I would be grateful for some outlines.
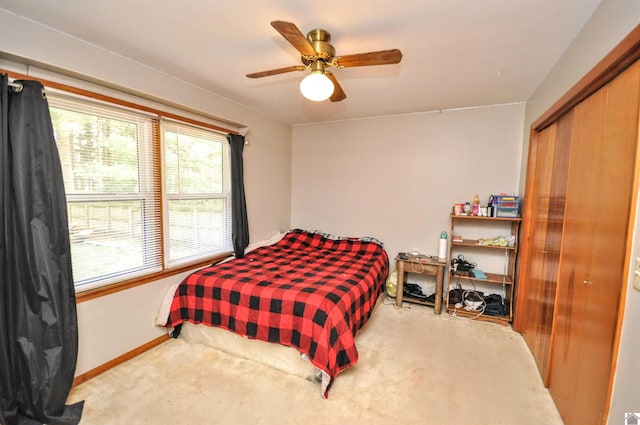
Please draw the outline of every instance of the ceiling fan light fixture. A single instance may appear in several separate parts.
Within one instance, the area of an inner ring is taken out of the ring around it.
[[[306,98],[315,102],[321,102],[330,98],[335,88],[332,81],[327,76],[324,72],[324,62],[317,60],[311,64],[311,73],[305,77],[300,82],[300,92]]]
[[[334,87],[333,83],[325,74],[322,70],[317,70],[312,72],[303,79],[300,84],[300,90],[303,96],[308,99],[314,101],[323,101],[328,99],[334,92]]]

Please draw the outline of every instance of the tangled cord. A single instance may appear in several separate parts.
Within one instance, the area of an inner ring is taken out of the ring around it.
[[[465,308],[463,309],[470,312],[473,311],[479,312],[474,316],[469,318],[473,320],[483,315],[486,309],[487,304],[482,295],[477,291],[476,286],[473,280],[469,280],[473,286],[473,289],[468,290],[464,290],[462,293],[461,302],[455,304],[453,314],[452,312],[452,317],[457,317],[457,312],[459,308]],[[458,278],[457,289],[462,289]],[[479,301],[480,305],[474,307],[472,303],[478,303]],[[475,299],[474,301],[469,297],[472,293]]]

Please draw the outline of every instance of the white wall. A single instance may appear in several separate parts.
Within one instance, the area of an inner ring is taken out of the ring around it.
[[[155,320],[160,305],[169,288],[188,274],[184,273],[144,285],[81,303],[77,305],[78,315],[79,353],[76,367],[76,376],[85,373],[122,355],[166,333],[166,329],[155,325]]]
[[[399,252],[416,250],[429,255],[437,255],[440,232],[450,228],[449,216],[453,203],[471,201],[477,192],[485,205],[490,194],[504,192],[513,193],[518,190],[519,182],[524,103],[366,119],[293,127],[292,202],[292,226],[325,231],[347,236],[370,235],[382,240],[391,259]]]
[[[640,0],[604,0],[597,10],[545,80],[527,102],[525,120],[525,140],[528,144],[529,129],[531,124],[593,67],[632,30],[640,23]],[[624,423],[624,413],[629,412],[640,412],[640,368],[637,362],[640,357],[640,292],[632,288],[632,272],[629,278],[617,367],[608,421],[611,425]],[[634,232],[634,242],[631,258],[640,257],[640,218],[636,213],[636,222]],[[526,163],[526,146],[523,153],[523,163]]]
[[[99,82],[175,105],[185,105],[191,109],[237,126],[247,126],[249,143],[244,150],[245,182],[251,242],[267,239],[278,231],[290,228],[291,126],[276,122],[209,92],[202,90],[135,62],[19,17],[0,10],[0,24],[2,39],[0,50],[0,67],[53,80],[51,70]],[[161,335],[165,331],[153,324],[161,300],[169,286],[182,276],[170,278],[78,304],[79,336],[79,356],[76,374],[84,373]],[[15,63],[17,57],[32,64],[28,67]]]

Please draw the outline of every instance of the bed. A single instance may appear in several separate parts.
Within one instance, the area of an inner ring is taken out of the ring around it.
[[[373,238],[340,237],[294,228],[273,244],[256,248],[240,259],[235,259],[201,269],[187,276],[173,293],[165,327],[173,328],[172,335],[178,337],[183,325],[195,324],[228,330],[246,339],[257,340],[294,348],[320,372],[321,394],[326,398],[333,382],[338,374],[359,361],[354,338],[369,319],[383,290],[389,272],[388,257],[381,242]]]

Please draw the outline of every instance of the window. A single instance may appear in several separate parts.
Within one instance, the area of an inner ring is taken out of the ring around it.
[[[162,122],[165,181],[165,208],[168,218],[165,222],[166,257],[169,265],[192,259],[200,258],[204,255],[231,249],[231,192],[229,166],[229,145],[225,137],[217,133],[172,122]]]
[[[231,221],[228,148],[225,136],[213,131],[161,120],[155,115],[86,99],[48,93],[48,97],[56,141],[62,166],[67,199],[73,273],[76,289],[84,290],[160,271],[172,265],[209,257],[232,249],[230,225]],[[160,149],[160,134],[164,145]],[[160,170],[164,170],[164,180]]]

